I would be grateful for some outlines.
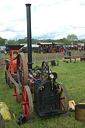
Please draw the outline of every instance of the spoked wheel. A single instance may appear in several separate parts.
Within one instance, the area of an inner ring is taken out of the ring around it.
[[[25,85],[28,85],[28,67],[26,59],[26,56],[22,53],[18,55],[17,60],[17,72],[18,82],[21,87]]]
[[[60,97],[60,110],[64,112],[63,113],[67,112],[68,108],[68,95],[65,87],[62,83],[58,82],[58,84],[57,82],[58,86]]]
[[[33,104],[31,92],[29,86],[24,86],[22,90],[22,104],[21,102],[23,109],[23,111],[27,119],[32,119],[33,117]]]
[[[15,86],[14,89],[14,95],[12,96],[15,96],[15,100],[18,102],[20,102],[20,97],[19,93],[20,95],[19,91],[19,87],[17,86]]]

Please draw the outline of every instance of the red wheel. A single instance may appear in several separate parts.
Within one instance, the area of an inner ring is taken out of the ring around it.
[[[15,100],[18,102],[20,102],[20,99],[19,88],[20,87],[16,86],[14,88],[14,92],[15,92],[13,96],[15,96]]]
[[[62,83],[58,82],[58,85],[60,97],[60,110],[64,112],[67,112],[68,108],[68,95],[65,87]]]
[[[59,52],[60,51],[62,54],[64,52],[64,48],[60,48]]]
[[[27,119],[32,119],[33,117],[33,104],[31,92],[29,86],[24,86],[22,90],[22,104],[21,102],[23,109],[23,111]]]

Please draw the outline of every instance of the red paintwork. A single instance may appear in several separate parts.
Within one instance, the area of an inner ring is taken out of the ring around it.
[[[64,52],[64,48],[62,47],[58,50],[62,53]]]
[[[16,60],[12,60],[15,58],[14,53],[19,54],[19,50],[11,50],[10,59],[10,73],[13,74],[16,72],[17,72],[17,58]]]
[[[27,119],[29,119],[29,108],[30,110],[29,106],[29,102],[28,95],[26,90],[27,89],[23,87],[22,90],[22,104],[21,102],[23,109],[23,111]]]
[[[18,102],[17,94],[17,90],[15,85],[14,90],[15,92],[13,96],[15,96],[15,100]]]
[[[18,59],[14,60],[16,56],[14,55],[17,54],[15,55],[19,54],[19,50],[11,50],[8,54],[10,55],[9,68],[11,74],[13,74],[17,72],[17,60]],[[5,67],[6,69],[6,65],[7,61],[5,59]]]
[[[34,77],[31,75],[27,75],[29,76],[28,79],[28,84],[32,91],[34,91],[34,83],[35,81],[40,79],[40,77]]]

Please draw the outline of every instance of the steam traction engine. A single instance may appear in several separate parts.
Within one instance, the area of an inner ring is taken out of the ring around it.
[[[67,112],[68,108],[68,97],[66,89],[64,85],[60,82],[56,82],[57,77],[57,73],[52,71],[46,61],[43,61],[40,67],[39,66],[33,67],[32,64],[32,55],[31,38],[31,21],[30,4],[26,4],[27,14],[27,34],[28,52],[28,60],[26,57],[23,53],[19,53],[12,61],[16,60],[17,73],[17,77],[18,83],[14,81],[13,77],[10,76],[12,76],[12,72],[10,72],[10,75],[8,70],[9,70],[8,66],[9,64],[6,64],[6,70],[11,82],[15,84],[15,91],[14,95],[17,102],[21,101],[20,100],[20,96],[22,95],[22,102],[21,102],[23,109],[24,114],[28,120],[33,118],[33,107],[40,117],[46,117],[55,115],[59,115]],[[20,86],[22,90],[20,91]],[[34,108],[33,106],[34,103]],[[8,63],[8,61],[6,62]],[[32,98],[33,97],[35,98]]]
[[[62,83],[58,82],[56,82],[57,76],[58,75],[54,72],[53,72],[50,70],[49,69],[48,63],[45,61],[43,61],[41,67],[36,66],[36,67],[27,69],[29,68],[27,64],[25,55],[22,53],[18,55],[17,60],[17,72],[19,85],[22,87],[22,103],[23,111],[25,115],[28,119],[32,118],[33,114],[33,103],[34,101],[34,108],[36,112],[37,112],[39,116],[44,117],[55,115],[59,115],[64,113],[67,112],[68,108],[68,97],[67,92],[65,87]],[[32,94],[30,93],[34,93],[34,98],[32,102]]]
[[[24,54],[22,53],[17,56],[17,70],[18,82],[19,84],[22,88],[22,103],[23,111],[25,115],[28,119],[31,119],[33,116],[33,102],[34,104],[34,108],[36,112],[37,112],[39,116],[44,117],[55,115],[59,115],[63,113],[67,112],[68,108],[68,97],[67,92],[65,87],[62,83],[58,82],[56,82],[57,76],[57,75],[55,72],[51,71],[47,62],[45,61],[43,61],[41,67],[35,66],[37,67],[32,67],[32,55],[31,38],[31,19],[30,4],[26,4],[27,14],[27,35],[28,53],[28,63]],[[32,93],[34,93],[34,98],[32,102],[32,99]]]

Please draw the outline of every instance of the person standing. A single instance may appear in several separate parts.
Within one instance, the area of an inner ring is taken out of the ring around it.
[[[0,59],[1,57],[1,48],[0,50]]]
[[[5,52],[5,57],[7,55],[7,51],[5,49],[4,54]]]

